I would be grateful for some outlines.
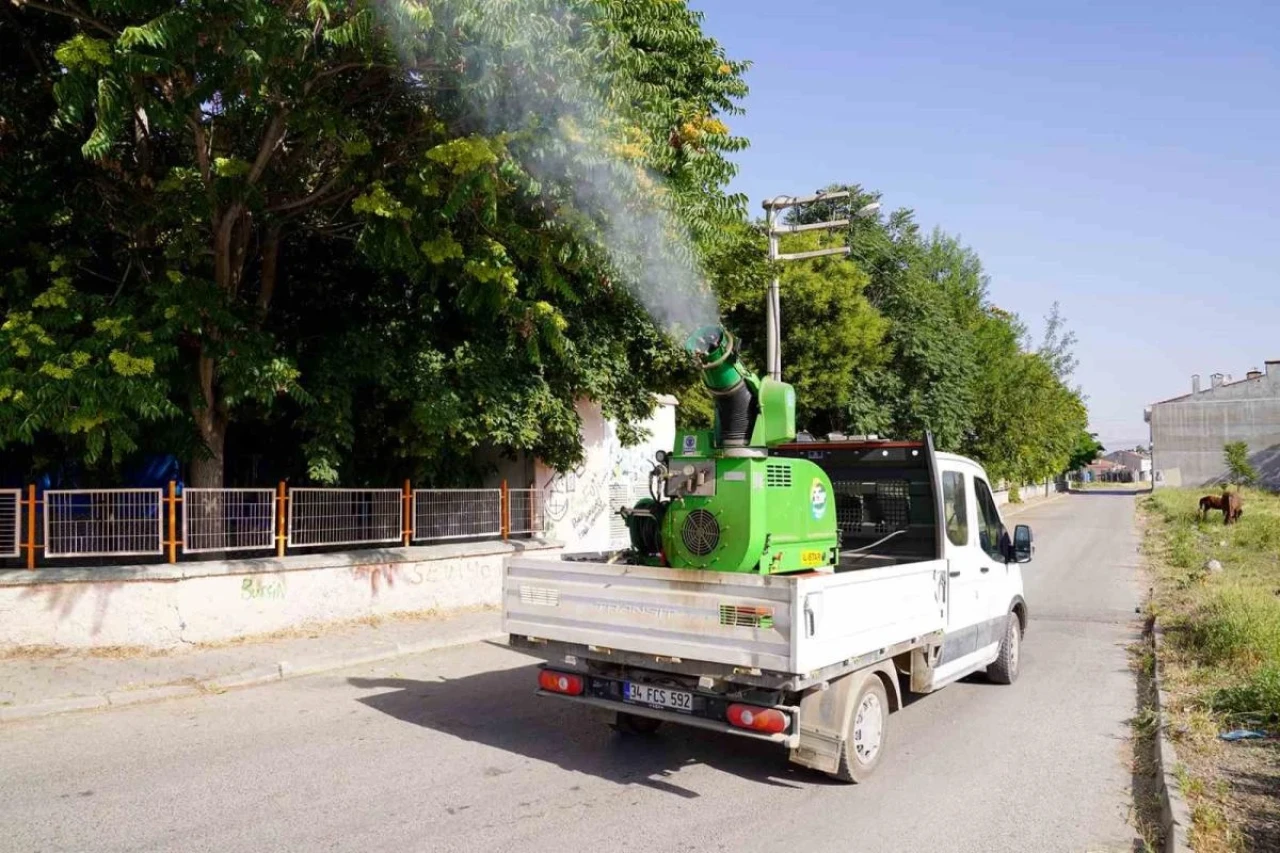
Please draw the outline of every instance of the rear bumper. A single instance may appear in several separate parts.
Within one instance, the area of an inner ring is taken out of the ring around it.
[[[605,699],[588,696],[571,696],[538,689],[536,695],[575,702],[581,704],[645,717],[681,725],[773,743],[782,746],[793,748],[799,744],[799,736],[794,734],[767,734],[745,730],[713,719],[652,708],[612,699]]]

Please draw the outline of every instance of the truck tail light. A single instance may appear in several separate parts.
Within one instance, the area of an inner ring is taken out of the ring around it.
[[[727,718],[732,725],[749,730],[770,734],[778,734],[786,731],[790,722],[789,716],[781,711],[740,704],[731,704],[727,711]]]
[[[543,669],[539,675],[539,686],[544,690],[551,692],[574,696],[582,695],[585,687],[584,679],[578,675]]]

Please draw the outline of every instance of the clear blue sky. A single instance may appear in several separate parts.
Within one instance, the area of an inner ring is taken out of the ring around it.
[[[706,15],[705,28],[736,59],[749,59],[747,111],[730,128],[751,140],[733,189],[748,194],[754,213],[764,197],[813,191],[833,181],[857,182],[883,193],[885,207],[912,207],[922,225],[956,234],[979,253],[990,277],[992,302],[1020,314],[1036,333],[1055,299],[1079,337],[1077,379],[1089,397],[1092,426],[1110,446],[1147,439],[1143,405],[1189,391],[1191,374],[1230,373],[1237,378],[1280,353],[1280,7],[1266,2],[1176,3],[907,2],[692,0]]]

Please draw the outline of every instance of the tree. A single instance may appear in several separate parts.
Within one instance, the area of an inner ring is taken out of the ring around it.
[[[1077,471],[1083,469],[1105,452],[1105,448],[1097,439],[1096,433],[1081,430],[1077,437],[1075,446],[1070,455],[1066,470],[1071,471]]]
[[[798,428],[821,434],[846,428],[856,377],[863,372],[879,368],[883,360],[882,342],[887,324],[862,294],[868,278],[856,265],[838,255],[776,265],[780,280],[783,379],[796,387]],[[765,358],[765,301],[772,270],[766,264],[753,267],[754,277],[741,281],[739,288],[722,287],[721,308],[727,322],[744,343],[744,357],[757,369],[763,369]],[[807,231],[787,238],[782,251],[801,252],[839,245],[843,237]],[[763,259],[763,235],[754,247]]]
[[[482,3],[477,0],[279,4],[258,0],[174,5],[133,0],[115,4],[31,4],[6,12],[4,35],[22,47],[14,76],[0,76],[29,160],[14,167],[33,190],[0,211],[5,231],[0,395],[13,404],[0,417],[0,447],[53,441],[94,464],[119,461],[139,446],[174,448],[193,461],[192,482],[217,486],[224,475],[228,442],[245,453],[282,457],[284,469],[328,482],[409,471],[420,477],[463,477],[458,463],[480,444],[527,450],[558,466],[571,465],[582,453],[574,402],[590,396],[634,439],[633,425],[651,411],[650,391],[679,387],[690,375],[678,352],[640,307],[637,259],[688,271],[712,253],[733,254],[721,225],[743,221],[742,200],[722,190],[734,170],[725,155],[743,145],[720,119],[744,92],[742,63],[729,61],[683,5],[658,2]],[[626,222],[645,223],[630,257],[608,240]],[[667,230],[684,233],[674,259],[646,250]]]
[[[1249,452],[1247,443],[1243,441],[1237,441],[1224,444],[1224,459],[1228,473],[1228,482],[1237,486],[1254,484],[1258,478],[1257,472],[1249,460]]]
[[[1064,471],[1079,432],[1086,427],[1087,415],[1081,394],[1065,385],[1074,367],[1073,339],[1056,305],[1047,320],[1042,344],[1034,348],[1021,320],[989,302],[986,275],[976,253],[942,231],[922,236],[910,210],[901,210],[868,219],[851,218],[847,237],[853,260],[869,277],[863,292],[886,321],[882,360],[854,373],[847,408],[852,431],[907,436],[930,430],[940,448],[965,452],[983,461],[994,479],[1040,480]],[[790,221],[806,223],[842,218],[879,197],[856,185],[830,185],[827,190],[848,189],[850,199],[819,202],[794,211]]]

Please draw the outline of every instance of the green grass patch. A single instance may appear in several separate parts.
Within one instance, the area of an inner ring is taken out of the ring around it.
[[[1217,733],[1239,727],[1280,731],[1280,496],[1257,490],[1243,489],[1244,512],[1237,524],[1225,525],[1220,510],[1201,518],[1198,505],[1201,495],[1221,493],[1215,489],[1162,489],[1138,499],[1145,527],[1143,546],[1154,580],[1151,606],[1165,630],[1162,662],[1169,688],[1175,696],[1170,729],[1179,744],[1179,755],[1192,766],[1179,769],[1179,779],[1193,810],[1193,846],[1198,850],[1251,850],[1240,829],[1256,820],[1234,803],[1241,794],[1227,790],[1222,769],[1240,758],[1239,747],[1218,742]],[[1221,572],[1208,569],[1211,559],[1221,563]]]
[[[1210,671],[1192,675],[1192,680],[1203,683],[1202,699],[1210,707],[1235,714],[1280,715],[1280,497],[1258,490],[1244,490],[1244,514],[1236,525],[1223,525],[1221,512],[1212,511],[1202,519],[1197,505],[1203,490],[1163,489],[1140,501],[1150,521],[1147,531],[1147,552],[1155,558],[1157,573],[1156,608],[1176,650],[1194,665]],[[1218,560],[1224,569],[1216,574],[1204,568],[1209,560]]]

